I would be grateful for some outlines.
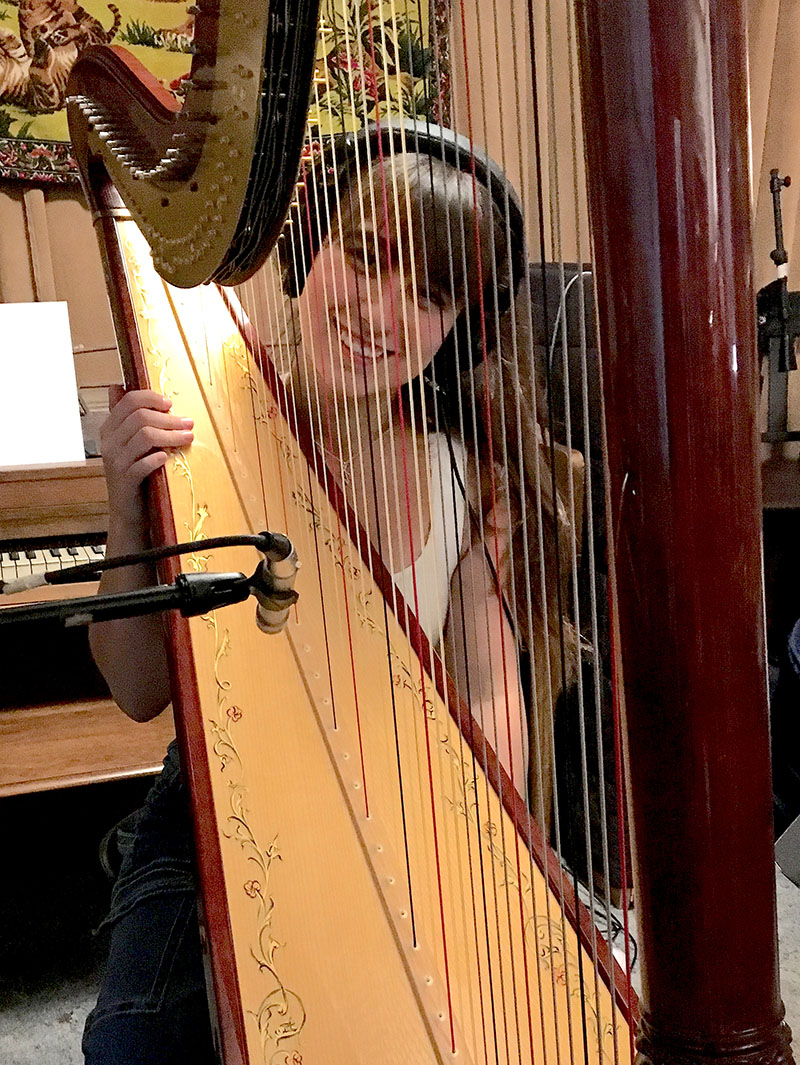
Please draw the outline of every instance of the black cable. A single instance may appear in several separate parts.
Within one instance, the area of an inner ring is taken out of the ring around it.
[[[134,565],[152,563],[171,557],[192,553],[198,550],[209,550],[222,547],[253,546],[265,555],[278,559],[286,558],[292,549],[290,541],[284,535],[265,532],[258,534],[228,535],[150,549],[137,553],[113,557],[97,563],[87,563],[43,574],[44,582],[54,585],[96,580],[99,574],[108,570]]]

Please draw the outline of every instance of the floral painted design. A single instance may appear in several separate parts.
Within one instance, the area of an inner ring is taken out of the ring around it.
[[[430,4],[404,0],[323,0],[313,90],[308,122],[312,137],[356,129],[371,121],[393,115],[429,119],[447,124],[449,113],[449,0],[431,0]],[[64,108],[47,117],[48,126],[40,128],[41,116],[15,108],[0,110],[0,178],[78,184],[78,168],[69,146]],[[193,33],[193,15],[187,16],[179,0],[166,0],[162,12],[144,22],[128,17],[125,0],[116,0],[124,15],[116,40],[133,53],[179,100],[185,95],[189,56]],[[97,14],[106,10],[101,0],[83,0]],[[18,6],[18,0],[0,0],[0,13]]]
[[[431,44],[427,6],[413,2],[381,2],[377,0],[328,0],[322,4],[313,91],[309,116],[309,129],[323,135],[349,131],[388,116],[435,119],[441,110],[437,102],[439,90],[434,74],[434,52],[439,66],[442,52]]]
[[[0,139],[0,179],[9,180],[33,180],[40,182],[75,185],[80,181],[77,163],[71,153],[69,144],[53,141],[36,141],[14,138]]]

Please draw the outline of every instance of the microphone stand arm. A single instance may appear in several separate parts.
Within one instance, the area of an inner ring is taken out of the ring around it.
[[[178,609],[185,618],[202,615],[218,608],[245,601],[252,593],[262,602],[266,595],[274,606],[280,605],[285,618],[298,596],[294,589],[277,587],[271,580],[269,568],[261,564],[251,578],[241,573],[202,573],[180,574],[172,584],[163,584],[130,591],[12,607],[0,610],[0,625],[28,623],[46,620],[62,620],[66,628],[95,622],[138,616]],[[277,626],[269,631],[280,631]]]

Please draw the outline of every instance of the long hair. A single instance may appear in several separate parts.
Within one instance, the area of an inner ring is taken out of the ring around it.
[[[530,792],[534,811],[547,822],[551,801],[553,707],[574,665],[575,637],[567,619],[560,573],[568,556],[569,523],[553,479],[548,437],[544,424],[545,398],[542,380],[535,364],[528,285],[518,283],[519,263],[515,263],[508,218],[496,196],[471,173],[425,153],[404,153],[373,161],[334,189],[331,179],[304,192],[317,198],[315,209],[325,239],[337,240],[351,254],[364,255],[364,272],[381,273],[388,268],[403,270],[417,295],[439,307],[453,306],[457,321],[426,371],[401,390],[401,403],[415,409],[418,425],[461,438],[479,470],[477,499],[469,501],[473,546],[481,548],[481,535],[502,523],[510,534],[496,578],[515,631],[528,710],[531,745]],[[312,240],[286,259],[285,288],[294,295],[301,291],[314,253]],[[492,552],[485,548],[489,567],[497,570]]]

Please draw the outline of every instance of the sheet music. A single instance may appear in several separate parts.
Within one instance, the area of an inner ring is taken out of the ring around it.
[[[2,410],[0,414],[0,468],[33,465],[83,462],[84,452],[78,396],[67,307],[66,302],[0,303],[0,378],[2,382]]]

